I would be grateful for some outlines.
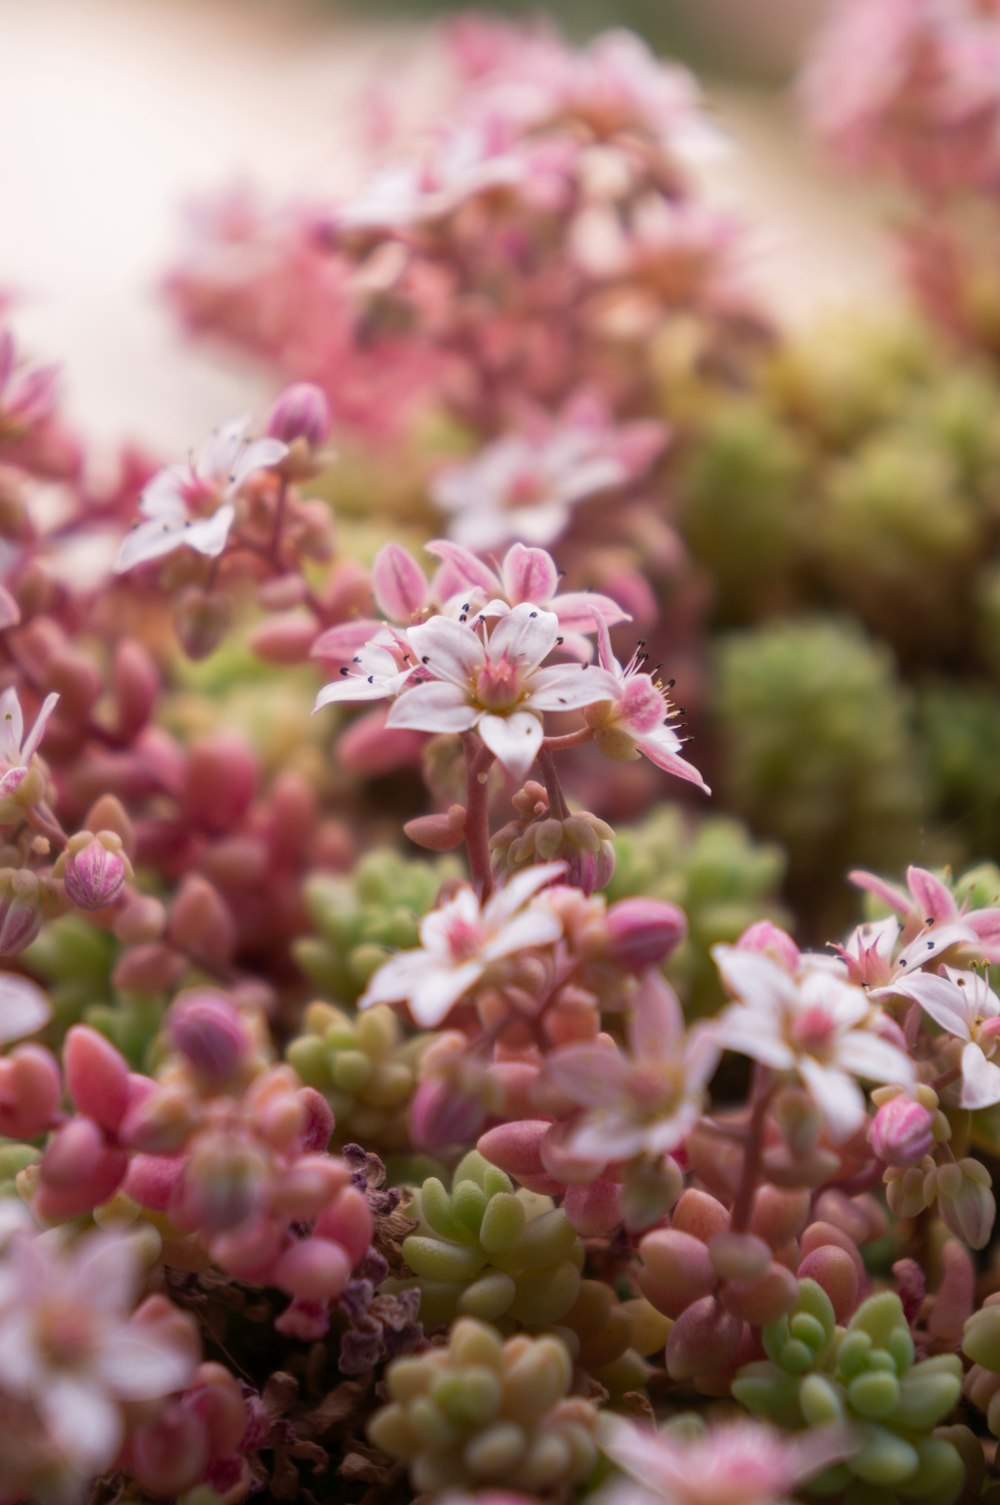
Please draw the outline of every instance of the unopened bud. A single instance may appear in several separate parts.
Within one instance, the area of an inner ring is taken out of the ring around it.
[[[0,956],[14,956],[24,950],[35,938],[41,929],[42,919],[42,894],[38,877],[28,869],[0,869]]]
[[[769,920],[764,920],[751,925],[740,937],[736,945],[741,949],[756,951],[769,957],[784,969],[794,972],[799,966],[801,960],[799,950],[792,938],[782,929]]]
[[[225,994],[208,988],[186,991],[178,996],[168,1013],[167,1028],[172,1045],[195,1070],[212,1083],[223,1083],[235,1077],[253,1049],[250,1035],[239,1013]]]
[[[278,396],[269,413],[266,423],[266,434],[290,445],[297,439],[304,439],[311,449],[317,449],[329,436],[331,425],[331,414],[328,400],[320,388],[311,383],[299,382],[289,386]]]
[[[638,973],[663,962],[685,938],[687,931],[686,916],[676,905],[647,898],[629,898],[612,905],[606,915],[612,960],[626,970]]]
[[[433,1154],[442,1152],[472,1142],[481,1131],[486,1118],[487,1109],[481,1093],[461,1091],[455,1082],[439,1077],[433,1077],[419,1083],[410,1105],[409,1116],[411,1136],[415,1148]]]
[[[100,831],[95,835],[86,830],[71,838],[57,866],[57,873],[61,871],[67,896],[81,909],[96,910],[115,904],[122,896],[126,881],[133,876],[131,865],[123,849],[121,838],[112,831]]]
[[[222,593],[206,591],[200,587],[190,587],[183,593],[178,602],[175,625],[178,637],[188,657],[196,661],[209,658],[222,641],[230,623],[230,604]]]
[[[405,823],[404,832],[415,844],[431,851],[442,852],[452,850],[461,845],[465,838],[466,814],[465,808],[458,804],[452,804],[447,812],[430,814],[413,818]]]
[[[901,1167],[917,1165],[932,1150],[934,1142],[933,1126],[935,1117],[928,1109],[905,1094],[900,1094],[879,1107],[869,1127],[869,1141],[876,1156],[886,1165]]]
[[[958,1162],[941,1167],[937,1174],[938,1207],[940,1215],[946,1226],[973,1249],[984,1248],[989,1239],[996,1213],[996,1204],[991,1188],[990,1174],[981,1163],[971,1158],[965,1158]]]

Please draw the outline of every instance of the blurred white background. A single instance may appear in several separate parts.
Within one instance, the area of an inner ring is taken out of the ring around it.
[[[334,190],[349,180],[357,141],[357,104],[373,80],[417,96],[432,75],[426,23],[324,10],[285,0],[0,0],[0,204],[0,285],[20,296],[14,326],[34,357],[63,360],[69,410],[99,441],[139,436],[166,452],[185,449],[221,418],[269,399],[270,384],[199,349],[182,345],[156,283],[180,244],[184,198],[244,179],[279,199]],[[714,109],[734,141],[734,151],[711,171],[710,192],[739,209],[755,226],[753,271],[790,319],[811,318],[817,309],[893,297],[893,280],[871,208],[821,171],[803,143],[786,95],[708,85]],[[811,0],[781,0],[786,18],[801,10]]]

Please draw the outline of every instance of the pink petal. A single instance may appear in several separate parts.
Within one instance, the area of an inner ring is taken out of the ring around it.
[[[534,908],[516,916],[507,922],[502,931],[482,947],[481,956],[487,962],[524,950],[553,943],[561,937],[562,924],[555,914],[542,908]]]
[[[238,491],[245,481],[253,474],[262,469],[267,469],[279,464],[289,454],[288,446],[280,440],[268,437],[260,439],[251,444],[239,455],[226,478],[231,491]]]
[[[196,1365],[189,1349],[172,1342],[168,1336],[134,1325],[116,1332],[112,1340],[102,1348],[95,1365],[98,1374],[115,1394],[128,1401],[152,1400],[183,1389],[192,1378]]]
[[[680,1003],[672,987],[658,971],[651,971],[644,978],[633,1000],[628,1029],[629,1042],[632,1053],[640,1060],[664,1059],[672,1055],[683,1032],[684,1022]]]
[[[596,592],[567,592],[552,599],[549,608],[557,614],[562,628],[568,632],[594,633],[596,629],[596,619],[601,620],[608,626],[631,620],[631,616],[627,613],[610,597]]]
[[[406,691],[393,702],[386,721],[387,726],[431,732],[459,732],[469,730],[476,724],[481,714],[470,702],[466,693],[455,684],[434,681],[416,685]]]
[[[874,992],[873,996],[903,996],[915,1000],[945,1032],[966,1041],[970,1040],[970,1028],[968,1019],[969,1003],[963,990],[945,978],[935,974],[919,973]]]
[[[9,687],[0,694],[0,762],[11,767],[22,766],[21,747],[24,729],[23,714],[16,688]]]
[[[445,562],[454,572],[462,586],[478,588],[489,594],[494,593],[496,586],[496,578],[493,572],[469,550],[453,542],[446,540],[436,540],[426,545],[427,552]]]
[[[501,574],[507,597],[512,605],[524,602],[547,603],[557,590],[559,581],[559,573],[549,553],[544,549],[526,546],[519,542],[512,545],[502,561]]]
[[[22,754],[23,765],[27,766],[40,745],[47,723],[54,711],[60,698],[59,693],[53,692],[46,696],[40,708],[31,732],[23,745]]]
[[[523,780],[534,762],[543,739],[543,730],[539,718],[529,712],[521,711],[508,716],[484,715],[479,722],[479,732],[485,744],[515,780]]]
[[[923,916],[928,920],[933,920],[937,922],[954,920],[957,916],[957,907],[953,896],[947,886],[931,872],[916,866],[909,866],[906,875],[907,886]]]
[[[372,567],[372,585],[376,604],[386,617],[396,621],[409,622],[427,605],[428,593],[427,581],[421,568],[408,552],[391,540],[379,550]]]
[[[552,1054],[545,1065],[545,1075],[574,1102],[583,1107],[615,1107],[621,1103],[631,1080],[632,1070],[627,1060],[614,1046],[592,1043],[565,1046]]]
[[[837,1046],[835,1056],[837,1065],[853,1075],[869,1081],[909,1085],[915,1080],[914,1064],[902,1050],[869,1031],[855,1030],[844,1036]]]
[[[82,1474],[98,1474],[110,1466],[120,1448],[124,1432],[123,1420],[119,1409],[102,1389],[86,1376],[75,1377],[64,1371],[52,1373],[35,1399],[58,1451]]]
[[[673,749],[680,741],[668,727],[662,727],[655,733],[636,739],[636,747],[647,759],[660,769],[695,785],[707,795],[711,794],[711,790],[698,770]]]
[[[496,890],[485,906],[483,913],[485,922],[491,926],[498,926],[504,919],[513,915],[536,894],[565,874],[565,865],[562,861],[536,865],[518,872],[501,887]]]
[[[849,881],[858,887],[875,895],[899,915],[904,916],[908,914],[910,909],[910,899],[901,889],[878,876],[861,870],[854,870],[848,873]]]

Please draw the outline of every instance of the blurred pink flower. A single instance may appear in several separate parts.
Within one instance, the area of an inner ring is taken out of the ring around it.
[[[992,1106],[1000,1101],[1000,1066],[995,1059],[1000,1038],[1000,999],[980,972],[958,970],[945,966],[942,974],[919,971],[872,993],[873,997],[902,997],[914,1000],[947,1034],[965,1042],[961,1057],[961,1084],[959,1103],[962,1108],[973,1110]]]
[[[119,1232],[94,1231],[67,1245],[47,1236],[14,1235],[0,1263],[0,1393],[33,1403],[46,1427],[54,1450],[75,1473],[93,1476],[112,1466],[126,1434],[123,1404],[158,1400],[186,1386],[193,1377],[200,1357],[194,1322],[157,1295],[132,1311],[143,1278],[138,1244]]]
[[[139,509],[144,519],[135,524],[120,546],[114,567],[118,574],[160,558],[185,545],[210,558],[223,552],[236,514],[232,499],[255,472],[278,464],[288,452],[288,446],[275,438],[249,440],[249,416],[242,416],[218,428],[204,444],[196,460],[166,468],[153,477],[140,498]]]

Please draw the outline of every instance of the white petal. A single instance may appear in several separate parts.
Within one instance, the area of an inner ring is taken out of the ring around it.
[[[471,729],[482,714],[470,701],[466,691],[453,683],[439,682],[425,682],[411,687],[395,700],[388,713],[386,726],[433,732],[459,732]]]
[[[384,698],[391,692],[384,681],[370,681],[365,675],[348,673],[324,686],[318,694],[313,708],[314,712],[332,703],[347,703],[373,701]]]
[[[913,998],[944,1031],[961,1039],[970,1040],[969,1012],[971,1003],[964,990],[943,977],[927,973],[918,973],[879,990],[872,996],[893,995]]]
[[[22,747],[21,756],[24,766],[28,765],[41,742],[47,722],[57,706],[60,697],[58,692],[53,692],[46,696],[40,708],[31,732]]]
[[[91,1378],[60,1373],[52,1376],[35,1399],[58,1450],[82,1472],[97,1474],[111,1465],[120,1447],[124,1433],[123,1420],[118,1407]]]
[[[852,1074],[865,1080],[891,1083],[903,1086],[910,1085],[915,1079],[915,1069],[911,1059],[897,1047],[872,1032],[859,1029],[846,1033],[837,1045],[835,1053],[836,1064]]]
[[[680,755],[678,749],[681,745],[680,740],[671,728],[664,726],[648,734],[635,739],[637,750],[659,768],[699,787],[708,795],[711,791],[697,768]]]
[[[541,907],[530,909],[508,921],[502,930],[482,947],[481,956],[488,962],[521,950],[549,944],[559,939],[562,933],[562,924],[554,913]]]
[[[9,687],[0,694],[0,763],[13,767],[21,766],[21,746],[23,738],[23,713],[16,689]]]
[[[750,1007],[772,1018],[794,1014],[798,1006],[798,990],[794,979],[772,959],[759,952],[722,944],[712,947],[712,954],[724,983],[731,994]]]
[[[114,1394],[129,1401],[152,1400],[183,1389],[191,1379],[195,1368],[190,1351],[170,1343],[162,1334],[142,1331],[141,1326],[133,1325],[118,1330],[102,1348],[95,1358],[95,1369]]]
[[[439,1026],[463,996],[482,977],[483,967],[481,962],[471,961],[450,970],[441,968],[433,975],[429,975],[406,997],[412,1019],[423,1028],[433,1029]]]
[[[466,689],[475,678],[486,662],[486,651],[480,638],[473,628],[442,616],[437,616],[408,630],[405,636],[418,662],[422,663],[433,678],[447,680]]]
[[[196,468],[199,477],[209,480],[227,480],[242,450],[246,444],[250,423],[249,413],[227,422],[214,431],[204,443],[198,457]]]
[[[834,1068],[824,1066],[809,1056],[800,1056],[797,1063],[800,1074],[825,1120],[830,1136],[835,1143],[842,1143],[858,1129],[865,1118],[865,1099],[860,1089],[852,1078]]]
[[[725,1009],[717,1018],[719,1044],[724,1049],[750,1057],[776,1069],[790,1069],[795,1063],[796,1057],[777,1031],[775,1021],[756,1009],[737,1004]]]
[[[184,541],[180,534],[180,525],[153,519],[136,525],[122,540],[113,567],[115,573],[123,573],[139,565],[164,557],[179,548]]]
[[[252,443],[238,456],[227,477],[228,488],[234,492],[256,471],[274,466],[280,463],[289,452],[287,444],[274,438],[263,438]]]
[[[167,467],[156,474],[146,485],[139,499],[139,510],[146,518],[179,523],[187,517],[187,506],[184,499],[185,489],[191,485],[194,478],[189,463]]]
[[[502,887],[497,889],[488,901],[482,913],[487,926],[496,927],[507,917],[511,916],[538,892],[566,873],[564,862],[552,862],[532,866],[515,874]]]
[[[119,1311],[131,1307],[138,1293],[141,1276],[137,1246],[128,1235],[110,1230],[98,1230],[87,1235],[74,1246],[75,1259],[72,1268],[72,1282],[79,1299],[94,1309],[107,1312]]]
[[[212,516],[194,521],[184,527],[178,537],[179,542],[208,557],[216,557],[222,553],[225,548],[232,525],[235,519],[235,508],[231,503],[224,503]]]
[[[962,1054],[962,1086],[959,1100],[961,1107],[968,1109],[979,1109],[993,1106],[1000,1101],[1000,1066],[988,1060],[980,1047],[972,1042],[964,1047]]]
[[[588,665],[558,665],[537,670],[531,677],[529,698],[526,703],[538,711],[555,711],[585,707],[603,700],[614,700],[619,692],[614,676],[603,669]]]
[[[479,722],[479,732],[484,742],[515,780],[523,780],[534,762],[543,739],[543,729],[538,717],[526,711],[518,711],[509,716],[483,715]]]
[[[488,657],[494,662],[505,656],[512,661],[527,666],[539,665],[554,648],[559,634],[559,620],[553,612],[546,611],[528,602],[523,602],[512,609],[496,626],[487,645]]]

